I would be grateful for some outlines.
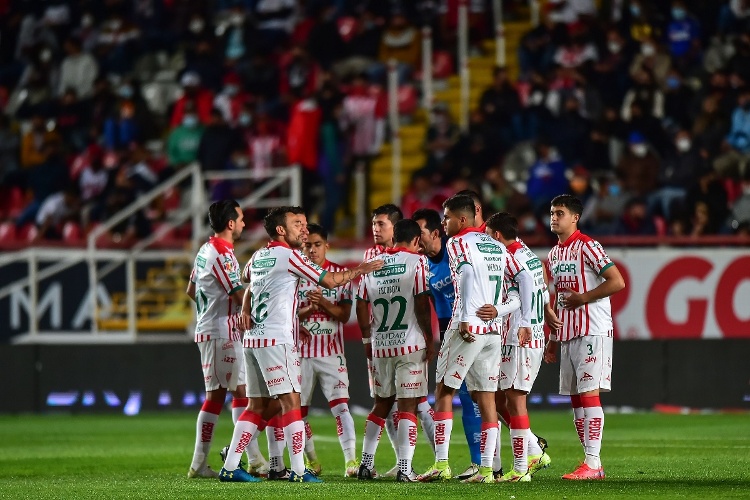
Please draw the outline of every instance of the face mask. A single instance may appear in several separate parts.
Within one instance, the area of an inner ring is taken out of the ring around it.
[[[195,34],[199,33],[203,30],[204,26],[204,21],[201,19],[195,19],[190,22],[189,26],[189,30],[193,33]]]
[[[250,114],[244,113],[240,114],[238,118],[238,122],[240,125],[245,127],[250,125],[252,122],[252,117]]]
[[[648,57],[653,56],[656,52],[656,47],[651,44],[642,44],[641,47],[641,52],[644,56]]]
[[[677,20],[683,20],[686,16],[686,10],[681,7],[673,7],[671,13],[672,11],[672,17]]]
[[[193,115],[185,115],[182,122],[184,126],[191,128],[195,127],[198,123],[198,119],[197,116]]]
[[[115,31],[119,30],[122,26],[122,21],[118,19],[110,21],[109,25],[112,30]]]
[[[678,139],[676,142],[676,147],[679,152],[683,153],[689,151],[691,147],[691,140],[683,137],[683,138]]]
[[[633,17],[639,17],[641,13],[641,10],[639,5],[634,4],[630,6],[630,12]]]
[[[666,79],[666,84],[667,88],[672,89],[676,89],[680,87],[680,81],[677,77],[671,76]]]
[[[610,41],[609,43],[608,41],[608,47],[609,51],[615,54],[619,53],[622,49],[622,45],[619,43],[614,41]]]
[[[224,91],[227,95],[234,96],[238,94],[239,88],[235,85],[226,85],[224,89]]]
[[[631,152],[637,157],[641,158],[645,156],[647,152],[647,148],[645,144],[635,144],[631,146]]]
[[[84,28],[88,28],[93,25],[93,17],[90,15],[84,15],[81,20],[81,27]]]
[[[133,97],[134,92],[132,87],[128,85],[122,85],[118,90],[118,94],[121,98],[125,99],[129,99]]]
[[[243,168],[247,166],[249,162],[248,158],[244,156],[240,156],[240,157],[235,158],[234,162],[237,167]]]
[[[230,23],[235,26],[239,26],[243,24],[244,20],[244,16],[241,14],[232,14],[230,17]]]
[[[620,193],[620,186],[617,184],[610,184],[608,187],[608,191],[610,196],[618,196]]]
[[[44,49],[40,54],[39,57],[40,61],[45,63],[50,61],[52,57],[52,51],[48,49]]]

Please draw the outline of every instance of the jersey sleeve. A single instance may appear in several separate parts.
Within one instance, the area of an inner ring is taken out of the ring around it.
[[[522,267],[515,257],[509,251],[506,255],[506,262],[504,279],[509,280],[514,280],[518,274],[522,271]]]
[[[353,284],[350,280],[346,285],[340,287],[340,297],[337,303],[350,304],[353,302]]]
[[[416,270],[414,282],[413,293],[414,296],[429,293],[429,288],[427,280],[427,262],[426,257],[420,256],[416,266]]]
[[[366,278],[364,276],[360,279],[356,295],[357,300],[362,300],[369,303],[369,298],[367,292],[366,282]]]
[[[582,250],[585,264],[591,268],[599,275],[614,264],[608,256],[599,242],[595,240],[590,240],[583,246]]]
[[[303,279],[307,279],[316,283],[320,284],[323,278],[327,272],[323,269],[315,264],[300,252],[298,250],[294,250],[290,253],[289,262],[289,272]]]
[[[448,242],[448,247],[449,257],[457,273],[460,270],[462,266],[466,264],[471,265],[471,256],[464,242],[459,238],[451,238]]]

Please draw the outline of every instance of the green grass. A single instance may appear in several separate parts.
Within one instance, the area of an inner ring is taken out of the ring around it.
[[[386,479],[365,483],[343,478],[343,459],[335,434],[335,426],[331,417],[311,417],[311,424],[318,438],[317,450],[324,467],[322,485],[279,483],[241,484],[185,479],[193,448],[195,412],[149,414],[133,417],[103,415],[0,416],[0,498],[16,499],[79,498],[277,498],[376,499],[402,498],[462,498],[479,494],[501,499],[645,498],[750,498],[750,418],[746,414],[712,415],[664,415],[656,414],[606,415],[603,460],[608,479],[602,482],[574,483],[562,481],[559,476],[573,469],[583,455],[568,412],[534,413],[531,427],[550,442],[551,468],[537,473],[533,482],[521,484],[465,485],[455,481],[437,484],[398,484]],[[468,453],[458,417],[452,438],[451,463],[456,473],[468,464]],[[210,462],[216,470],[221,466],[217,451],[230,440],[231,428],[228,410],[220,420]],[[376,459],[377,470],[386,471],[394,464],[394,454],[384,435]],[[420,473],[433,462],[428,446],[421,436],[415,459],[415,469]],[[504,465],[512,463],[508,444],[503,447]],[[356,423],[361,446],[362,417]]]

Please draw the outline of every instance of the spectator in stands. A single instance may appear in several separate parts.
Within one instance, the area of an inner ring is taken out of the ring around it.
[[[644,70],[650,73],[651,79],[658,87],[664,87],[667,75],[671,66],[671,60],[669,55],[663,53],[660,46],[658,44],[657,39],[648,36],[643,38],[640,45],[640,52],[636,55],[631,64],[629,70],[630,76],[636,79],[639,72]]]
[[[58,95],[63,95],[68,88],[74,88],[81,98],[85,98],[89,97],[93,90],[93,85],[94,81],[98,75],[98,65],[96,60],[91,54],[82,51],[81,42],[77,37],[69,37],[65,43],[65,49],[67,56],[62,60],[58,88]]]
[[[283,166],[287,164],[287,158],[285,137],[281,126],[273,120],[269,114],[262,111],[256,114],[256,120],[251,133],[247,140],[247,144],[250,160],[250,166],[255,172],[267,174],[273,168]]]
[[[641,197],[646,196],[656,189],[659,170],[659,158],[651,149],[644,136],[636,131],[629,135],[628,149],[621,160],[616,170],[618,176],[621,180],[623,189],[633,196]]]
[[[221,37],[220,46],[224,48],[221,52],[227,61],[237,61],[247,56],[249,51],[253,49],[253,45],[257,44],[255,37],[257,34],[253,28],[243,9],[239,6],[234,6],[229,13],[228,19],[226,24],[222,25],[223,31]],[[210,35],[206,40],[210,42]],[[200,53],[196,53],[196,56],[200,57]]]
[[[714,160],[714,167],[719,175],[724,178],[738,179],[744,177],[744,172],[748,169],[747,164],[750,159],[750,87],[742,91],[738,104],[732,115],[731,128],[722,146],[723,154]]]
[[[187,103],[185,106],[182,119],[182,123],[172,130],[167,140],[167,150],[168,162],[171,169],[166,173],[170,175],[176,170],[192,162],[197,160],[197,157],[201,139],[205,129],[199,120],[198,114],[191,103]]]
[[[274,105],[278,97],[280,76],[278,65],[272,63],[270,59],[270,54],[259,51],[252,56],[249,62],[243,62],[237,66],[237,72],[241,79],[243,88],[252,95],[261,100],[270,108]]]
[[[294,104],[292,108],[286,140],[288,159],[290,164],[300,165],[302,169],[303,200],[303,207],[316,207],[320,192],[320,180],[318,173],[320,127],[322,116],[322,111],[313,95],[306,98],[301,99]]]
[[[88,102],[79,100],[77,93],[73,88],[68,88],[56,103],[54,112],[56,120],[57,129],[64,144],[73,152],[80,152],[85,148],[88,142],[88,128],[90,121],[89,112],[90,108]]]
[[[631,199],[626,203],[623,214],[619,219],[615,229],[615,234],[633,236],[647,236],[656,235],[656,227],[652,217],[648,212],[646,199],[640,197],[636,197]]]
[[[41,162],[27,168],[26,175],[26,184],[32,195],[32,200],[24,209],[16,221],[17,228],[35,220],[40,207],[46,198],[68,182],[68,171],[60,152],[59,141],[55,138],[46,138],[43,142],[39,155]]]
[[[321,70],[315,61],[311,59],[306,49],[301,45],[295,45],[288,54],[288,58],[286,62],[282,67],[280,73],[280,87],[279,92],[282,98],[286,103],[290,104],[304,96],[308,96],[314,94],[318,87],[321,75]]]
[[[214,108],[220,111],[225,122],[234,127],[238,124],[238,119],[241,112],[245,105],[250,105],[253,101],[253,96],[242,88],[240,78],[235,72],[230,72],[225,75],[223,82],[224,83],[222,91],[215,96],[214,101]]]
[[[687,70],[692,64],[696,62],[701,50],[700,29],[700,23],[692,14],[688,12],[685,0],[673,0],[671,10],[671,20],[668,25],[666,34],[669,41],[669,49],[673,63],[683,70]]]
[[[77,189],[73,186],[69,186],[62,191],[49,195],[42,203],[36,215],[35,220],[38,232],[36,238],[53,239],[62,239],[62,226],[67,222],[80,223],[80,198]]]
[[[634,100],[630,106],[630,118],[626,123],[626,129],[630,133],[637,132],[644,136],[647,141],[659,154],[664,155],[669,149],[671,141],[661,125],[661,121],[646,110],[642,101]]]
[[[730,120],[721,111],[719,105],[719,95],[709,95],[702,100],[701,110],[695,119],[692,125],[692,134],[696,143],[705,157],[714,158],[719,152],[725,137],[730,128]]]
[[[9,118],[4,114],[0,112],[0,185],[15,184],[19,182],[18,178],[19,172],[19,153],[20,139],[17,131],[12,128]]]
[[[409,188],[403,197],[401,207],[404,217],[409,218],[417,210],[421,208],[428,208],[440,211],[443,202],[446,198],[446,193],[437,188],[429,172],[423,169],[420,169],[413,173]]]
[[[627,42],[616,28],[612,28],[607,31],[607,40],[606,47],[598,62],[594,65],[592,79],[601,93],[603,102],[608,105],[621,102],[627,90],[628,84],[628,64],[632,57]]]
[[[617,222],[624,210],[625,205],[629,199],[629,195],[623,191],[619,182],[612,173],[603,173],[598,175],[593,183],[594,192],[585,205],[582,219],[583,225],[587,232],[598,235],[607,235],[614,234]]]
[[[110,171],[104,168],[104,151],[98,146],[95,145],[88,148],[88,156],[89,160],[82,170],[78,179],[78,184],[82,206],[81,209],[82,214],[81,219],[84,227],[88,226],[90,222],[101,220],[105,207],[106,191],[110,185]]]
[[[694,180],[703,169],[703,160],[697,146],[693,142],[689,130],[683,129],[676,134],[674,143],[675,151],[669,158],[660,165],[658,180],[659,188],[648,196],[649,213],[663,216],[665,220],[671,220],[673,208],[676,203],[682,204],[686,195]]]
[[[690,86],[685,82],[683,76],[676,67],[670,69],[666,81],[666,85],[663,92],[664,100],[664,108],[665,128],[673,130],[679,128],[689,127],[691,122],[690,110],[686,103],[692,102],[694,93]]]
[[[727,199],[727,194],[722,182],[718,178],[714,170],[707,166],[697,177],[686,196],[686,211],[690,219],[690,234],[697,236],[705,234],[715,234],[720,231],[728,216]]]
[[[741,196],[734,201],[731,213],[729,219],[729,227],[733,229],[735,232],[742,226],[747,226],[750,222],[750,169],[745,172],[745,176],[742,182],[741,187]]]
[[[321,108],[320,147],[320,159],[318,167],[318,172],[323,182],[325,195],[324,200],[324,207],[321,214],[321,224],[326,228],[335,228],[335,215],[345,196],[346,177],[344,156],[346,151],[346,140],[344,126],[341,118],[343,114],[343,95],[333,79],[329,78],[323,84],[317,94],[317,100]]]
[[[631,107],[634,102],[638,102],[642,110],[655,118],[660,119],[664,117],[664,96],[662,92],[656,84],[650,71],[642,68],[633,75],[634,84],[624,97],[622,105],[622,119],[626,121],[631,121]]]
[[[114,11],[104,24],[98,36],[96,54],[102,70],[106,73],[124,75],[131,71],[137,54],[137,47],[141,34],[137,26],[129,22],[122,13]]]
[[[611,159],[610,144],[611,138],[610,133],[603,124],[598,124],[593,126],[583,147],[581,163],[590,173],[601,172],[610,172],[613,168]]]
[[[315,6],[317,13],[315,23],[310,31],[307,42],[312,58],[319,63],[323,70],[330,70],[335,62],[343,58],[346,50],[343,40],[339,32],[336,16],[336,5],[332,3]]]
[[[740,33],[746,30],[750,19],[750,3],[746,0],[730,0],[729,2],[721,6],[719,14],[718,26],[719,34],[723,35],[735,33]]]
[[[451,180],[458,172],[451,173],[450,164],[447,163],[449,156],[457,144],[460,138],[460,133],[459,129],[452,121],[447,105],[441,102],[437,102],[432,110],[433,115],[432,124],[428,127],[425,138],[424,146],[427,156],[425,170],[430,174],[437,174],[442,181]]]
[[[593,67],[600,57],[594,44],[590,41],[588,36],[580,26],[575,26],[570,29],[570,33],[565,42],[556,51],[554,57],[554,62],[561,67],[571,69],[575,69],[584,74],[590,74]]]
[[[562,40],[566,33],[564,26],[557,26],[552,17],[546,12],[540,24],[522,36],[518,50],[518,57],[522,78],[526,79],[533,73],[546,74],[551,67],[555,53],[556,47]]]
[[[343,100],[342,120],[345,124],[346,132],[348,136],[347,148],[352,160],[347,170],[352,173],[358,164],[368,165],[372,157],[380,152],[384,140],[387,103],[385,93],[368,87],[366,78],[362,73],[354,76]],[[366,171],[370,168],[366,166]]]
[[[562,159],[568,166],[582,161],[591,128],[590,122],[581,115],[579,101],[575,96],[571,95],[565,99],[563,110],[557,118],[555,124],[557,133],[553,135],[554,139],[554,144]]]
[[[629,26],[630,38],[639,43],[642,43],[647,40],[658,40],[661,36],[661,32],[659,28],[659,23],[658,14],[652,10],[651,2],[646,2],[642,0],[631,0],[629,8],[630,19]]]
[[[189,71],[183,74],[180,81],[183,88],[183,94],[175,103],[170,122],[170,127],[176,127],[182,123],[188,104],[199,119],[199,123],[208,124],[211,119],[211,112],[213,105],[213,96],[211,92],[201,86],[201,78],[197,73]]]
[[[488,125],[494,129],[501,142],[503,149],[509,149],[518,139],[522,135],[521,126],[521,106],[518,92],[514,85],[510,82],[506,68],[496,66],[493,72],[493,84],[482,93],[479,104],[481,110]]]
[[[550,141],[541,137],[536,144],[536,161],[530,168],[526,194],[532,205],[534,213],[538,218],[549,214],[549,201],[556,195],[568,192],[568,181],[566,177],[566,166],[554,150]]]
[[[212,37],[198,41],[194,52],[191,57],[187,58],[185,68],[187,72],[192,73],[198,76],[200,85],[207,91],[211,92],[218,91],[221,87],[224,72],[224,68],[221,64],[217,64],[217,60],[220,60],[221,56],[217,49],[215,41]],[[231,65],[231,60],[226,63]]]
[[[196,160],[200,163],[201,167],[204,171],[213,170],[223,170],[232,152],[242,143],[240,135],[227,124],[219,110],[213,109],[211,112],[211,119],[201,135],[199,145],[196,154]]]
[[[365,8],[361,13],[355,25],[355,32],[351,39],[346,44],[346,57],[335,64],[333,69],[335,74],[344,80],[355,75],[365,73],[370,66],[377,61],[382,33],[382,28],[377,22],[373,13],[369,8]]]
[[[521,135],[519,139],[525,141],[534,139],[539,136],[550,136],[553,132],[554,117],[547,103],[553,98],[549,90],[549,84],[541,74],[536,72],[532,72],[529,78],[529,85],[526,99],[522,102],[521,117]]]
[[[397,63],[397,70],[399,78],[399,83],[403,84],[409,80],[415,69],[421,65],[421,35],[419,30],[410,24],[403,13],[395,12],[381,38],[381,43],[378,56],[379,64],[371,66],[368,70],[371,80],[375,82],[385,83],[385,78],[388,62],[393,58]]]
[[[294,21],[297,15],[297,6],[295,0],[259,0],[255,5],[254,15],[257,22],[258,29],[261,40],[259,50],[270,51],[277,47],[283,47],[294,27]]]
[[[489,208],[495,212],[504,212],[517,213],[523,208],[528,208],[529,203],[525,196],[519,193],[506,178],[502,167],[500,165],[490,168],[485,174],[484,179],[481,185],[481,193]]]
[[[137,83],[126,79],[118,87],[116,93],[117,99],[113,104],[109,116],[105,119],[103,128],[105,145],[111,150],[120,150],[126,148],[135,142],[142,141],[153,134],[148,133],[153,127],[153,119],[146,103],[142,97]]]
[[[21,151],[20,158],[21,166],[25,168],[31,168],[40,165],[46,161],[49,154],[52,150],[50,144],[58,142],[60,138],[56,131],[48,128],[43,115],[37,114],[31,119],[31,127],[27,133],[23,135],[21,143]]]

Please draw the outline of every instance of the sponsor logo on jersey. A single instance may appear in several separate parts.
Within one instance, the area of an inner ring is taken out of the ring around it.
[[[252,266],[253,269],[266,269],[274,267],[276,263],[276,258],[268,258],[266,259],[257,259],[253,261]]]
[[[566,262],[561,262],[552,268],[552,274],[565,273],[569,273],[576,274],[577,270],[576,263]]]
[[[234,363],[236,359],[235,357],[226,356],[223,358],[223,362],[226,363]]]
[[[526,266],[529,271],[532,271],[541,268],[542,266],[541,260],[535,257],[526,261]]]
[[[277,371],[282,369],[282,365],[278,365],[274,366],[266,368],[266,371],[269,372]]]
[[[579,381],[589,381],[593,380],[593,376],[589,374],[586,372],[585,371],[582,377],[581,377]]]
[[[392,265],[385,266],[379,270],[373,272],[372,276],[377,278],[386,277],[394,275],[405,274],[406,272],[406,264],[394,264]]]
[[[344,373],[348,371],[346,366],[341,366],[338,368],[338,372],[340,373]]]
[[[494,254],[503,254],[503,250],[499,245],[491,243],[476,243],[477,248],[481,253]]]
[[[502,371],[500,373],[500,380],[505,380],[507,379],[507,375]]]
[[[224,343],[221,348],[223,350],[229,350],[234,348],[233,341],[231,341],[231,340]]]
[[[405,382],[400,384],[401,389],[402,388],[411,389],[417,389],[422,386],[422,382]]]
[[[585,359],[585,363],[595,363],[597,359],[597,357],[595,356],[589,356]]]
[[[200,268],[205,268],[206,263],[206,259],[203,257],[199,255],[196,258],[196,265]]]
[[[279,377],[267,381],[267,386],[269,387],[273,387],[279,385],[280,385],[285,381],[285,377]]]
[[[489,376],[488,379],[489,381],[496,382],[498,381],[499,376]]]
[[[423,370],[409,370],[409,374],[413,376],[419,375],[423,373]]]

